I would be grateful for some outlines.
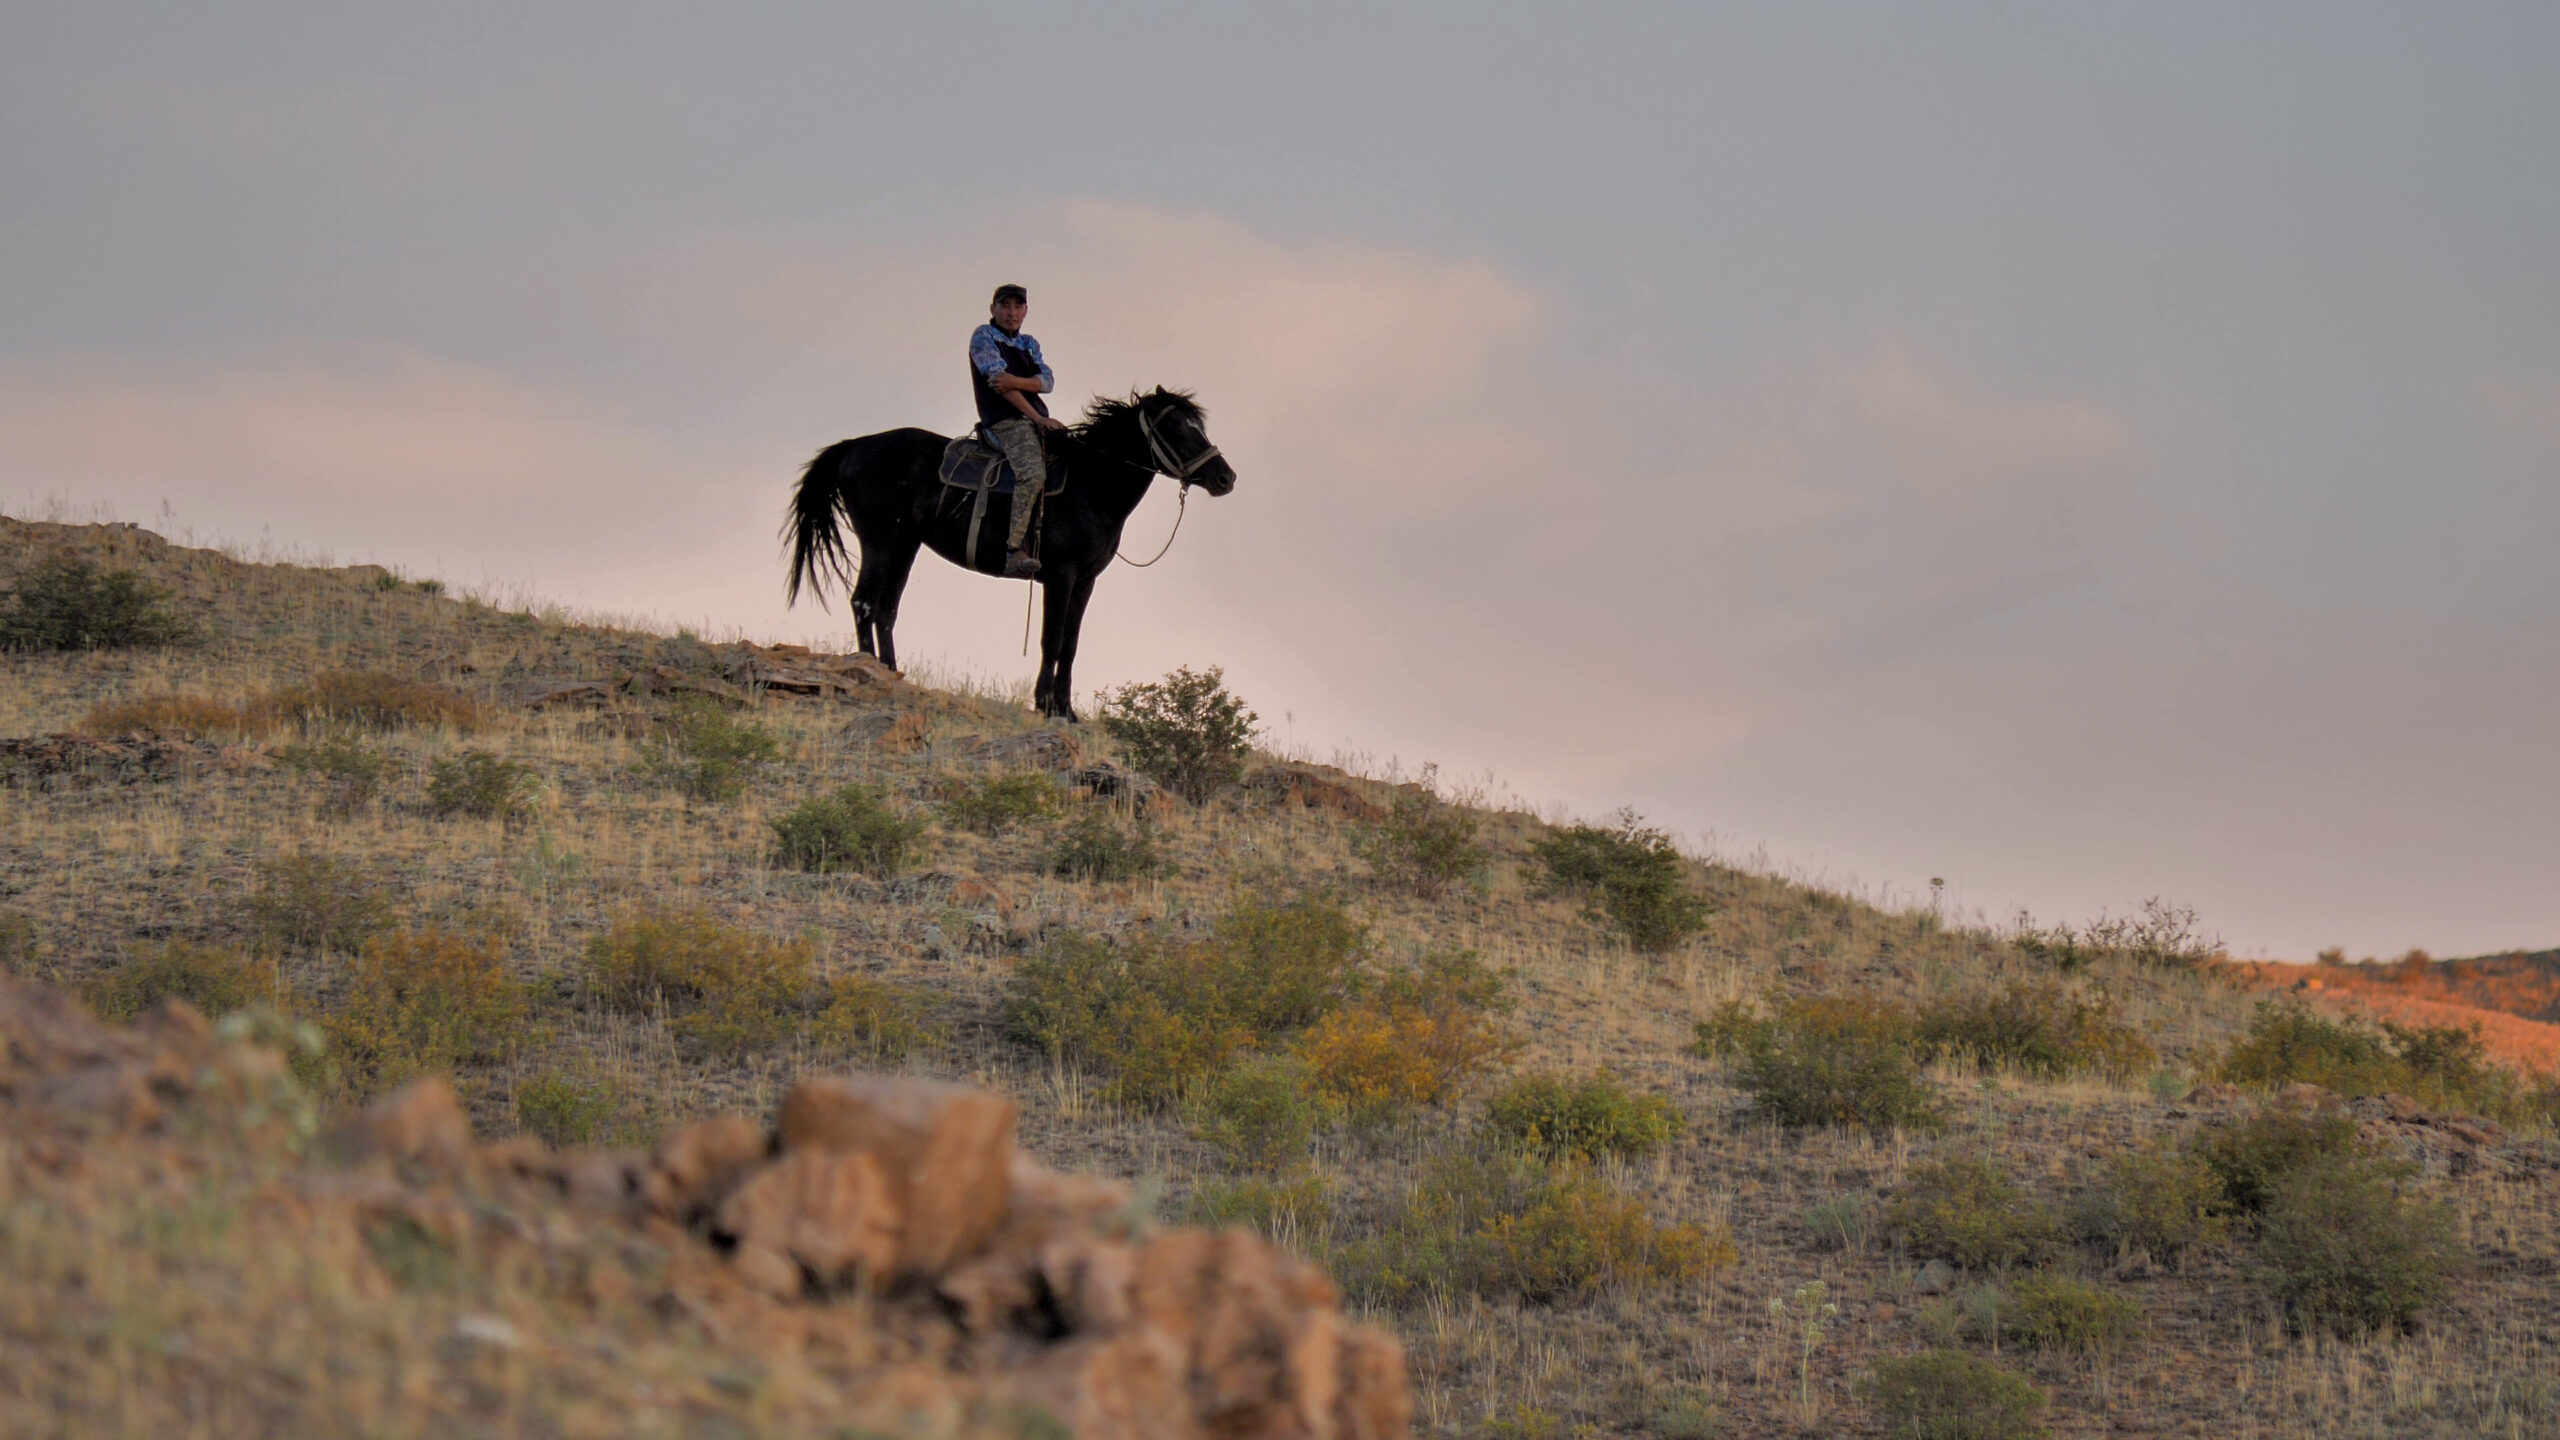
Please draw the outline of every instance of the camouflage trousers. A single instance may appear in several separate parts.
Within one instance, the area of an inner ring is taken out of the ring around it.
[[[1041,433],[1029,418],[1015,418],[992,423],[987,428],[1004,453],[1015,474],[1016,484],[1012,498],[1007,547],[1009,551],[1022,551],[1034,508],[1047,483]]]

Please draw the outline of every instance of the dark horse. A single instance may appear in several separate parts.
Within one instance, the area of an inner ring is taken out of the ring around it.
[[[893,632],[902,595],[920,544],[961,566],[990,576],[1002,573],[1005,548],[1005,498],[992,497],[974,556],[968,549],[972,493],[941,484],[938,468],[947,438],[915,427],[841,441],[819,452],[806,467],[791,500],[783,535],[791,550],[788,595],[794,603],[805,583],[823,604],[827,576],[849,590],[860,650],[896,665]],[[1234,487],[1235,473],[1206,436],[1203,411],[1188,393],[1160,389],[1123,400],[1096,399],[1081,422],[1052,438],[1051,478],[1061,489],[1042,503],[1036,535],[1044,609],[1041,664],[1033,702],[1043,714],[1072,720],[1072,670],[1082,619],[1096,580],[1115,557],[1124,524],[1160,472],[1221,497]],[[837,517],[849,521],[860,548],[858,578],[853,578]]]

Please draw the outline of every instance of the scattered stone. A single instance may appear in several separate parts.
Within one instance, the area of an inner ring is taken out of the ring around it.
[[[1926,1295],[1946,1294],[1954,1284],[1954,1271],[1945,1261],[1933,1259],[1925,1264],[1913,1278],[1912,1289],[1915,1294]]]
[[[478,1314],[466,1314],[456,1320],[453,1330],[453,1338],[463,1345],[510,1351],[524,1349],[526,1341],[516,1326],[501,1317]]]
[[[0,738],[0,784],[62,790],[104,784],[127,785],[167,779],[203,767],[243,768],[236,759],[226,765],[222,758],[227,748],[210,741],[190,742],[145,735],[110,739],[61,731],[44,737]]]
[[[1086,789],[1096,798],[1127,799],[1141,804],[1156,795],[1160,788],[1154,781],[1126,770],[1108,761],[1100,761],[1073,771],[1068,777],[1071,782]]]

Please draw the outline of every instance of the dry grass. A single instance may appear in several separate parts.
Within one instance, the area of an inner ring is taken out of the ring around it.
[[[1003,827],[933,823],[897,875],[808,874],[776,864],[771,823],[807,800],[861,784],[915,815],[973,771],[955,741],[1034,727],[997,682],[896,700],[923,717],[923,745],[892,755],[844,734],[851,703],[768,698],[756,713],[780,760],[732,804],[696,805],[649,775],[648,716],[507,709],[496,676],[612,677],[671,659],[683,641],[375,583],[375,574],[251,564],[114,527],[45,527],[44,540],[144,574],[208,617],[198,649],[0,656],[0,735],[46,734],[148,696],[192,696],[236,708],[334,672],[414,677],[470,707],[369,737],[389,776],[376,802],[325,807],[326,779],[284,767],[206,768],[150,785],[0,794],[0,906],[31,919],[47,966],[80,984],[168,942],[244,948],[264,867],[293,856],[333,861],[391,900],[396,932],[479,936],[524,1012],[495,1045],[440,1036],[483,1132],[572,1128],[635,1142],[681,1117],[768,1107],[793,1075],[863,1052],[806,1026],[735,1052],[693,1042],[681,1006],[608,1005],[589,982],[589,944],[635,912],[697,914],[805,953],[813,982],[874,981],[932,1001],[936,1036],[898,1063],[1006,1091],[1022,1105],[1024,1145],[1047,1161],[1143,1180],[1169,1212],[1233,1189],[1236,1169],[1183,1115],[1114,1109],[1092,1081],[1003,1036],[1001,1000],[1017,965],[1055,932],[1195,938],[1250,894],[1337,893],[1391,960],[1468,951],[1509,974],[1519,1051],[1398,1125],[1318,1131],[1305,1170],[1324,1204],[1280,1206],[1295,1242],[1322,1253],[1355,1245],[1475,1130],[1483,1102],[1509,1074],[1608,1071],[1677,1108],[1680,1129],[1645,1155],[1597,1160],[1589,1173],[1656,1223],[1731,1238],[1737,1257],[1674,1285],[1577,1288],[1546,1303],[1452,1291],[1380,1314],[1409,1344],[1426,1435],[1650,1435],[1721,1421],[1724,1435],[1793,1433],[1802,1421],[1798,1340],[1770,1319],[1767,1302],[1817,1278],[1842,1310],[1808,1370],[1820,1429],[1877,1433],[1857,1383],[1878,1360],[1928,1349],[1916,1261],[1873,1224],[1822,1234],[1807,1216],[1880,1203],[1927,1162],[1984,1153],[2039,1202],[2067,1206],[2106,1157],[2184,1133],[2183,1078],[2246,1026],[2251,1000],[2206,973],[2096,957],[2068,981],[2103,989],[2169,1074],[2041,1080],[1936,1066],[1944,1131],[1783,1130],[1756,1119],[1720,1063],[1683,1054],[1695,1024],[1731,1000],[1853,994],[1918,1011],[2054,975],[2001,938],[1744,868],[1688,862],[1687,882],[1714,907],[1697,936],[1663,955],[1640,955],[1539,879],[1536,816],[1476,808],[1483,880],[1427,894],[1376,879],[1345,821],[1230,794],[1149,813],[1160,873],[1101,884],[1051,873],[1060,829],[1095,809]],[[457,1292],[390,1287],[358,1234],[284,1237],[241,1177],[141,1177],[115,1214],[77,1217],[12,1193],[0,1303],[0,1427],[11,1433],[799,1433],[828,1390],[784,1357],[733,1355],[681,1326],[498,1265]],[[2063,1261],[2141,1308],[2141,1330],[2119,1345],[1997,1355],[2049,1393],[2053,1432],[2283,1436],[2560,1434],[2560,1206],[2549,1177],[2504,1168],[2430,1179],[2475,1267],[2412,1331],[2346,1339],[2295,1330],[2247,1275],[2235,1241],[2117,1277],[2113,1252],[2075,1251]],[[425,778],[461,753],[467,744],[539,775],[543,791],[515,823],[431,814]],[[315,1018],[368,995],[396,1033],[408,991],[359,988],[344,954],[280,959],[276,977]],[[459,1317],[489,1312],[549,1338],[530,1353],[455,1345]],[[241,1376],[217,1412],[179,1410],[180,1371]],[[0,582],[36,548],[36,527],[0,521]],[[93,1298],[64,1309],[75,1273]]]

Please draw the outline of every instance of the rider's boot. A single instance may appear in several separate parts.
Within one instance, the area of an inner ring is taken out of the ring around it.
[[[1008,551],[1003,572],[1005,578],[1029,578],[1037,575],[1040,568],[1040,562],[1024,549],[1017,547]]]

